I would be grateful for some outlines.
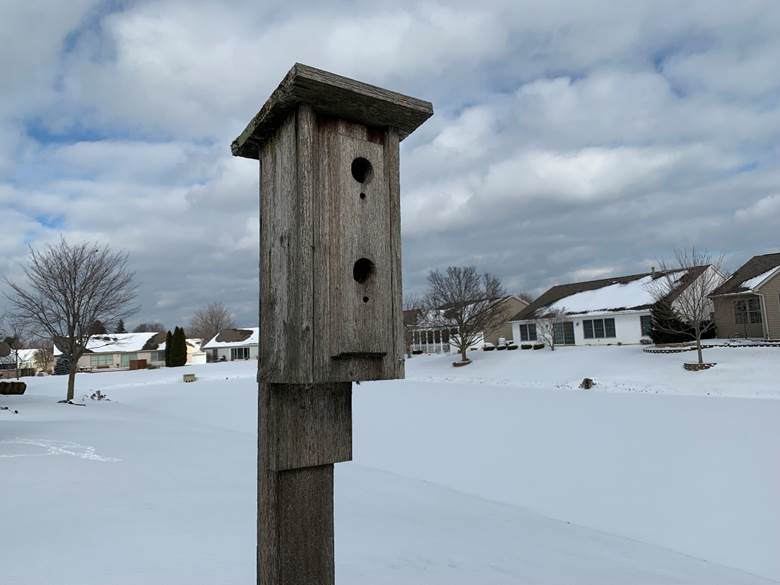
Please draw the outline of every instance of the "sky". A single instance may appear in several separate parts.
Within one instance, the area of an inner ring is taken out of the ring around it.
[[[17,280],[29,250],[60,238],[103,242],[128,253],[139,287],[139,313],[127,323],[159,320],[169,326],[187,322],[198,306],[223,301],[241,326],[257,324],[258,206],[258,162],[231,157],[229,146],[294,62],[301,62],[431,101],[436,115],[401,144],[403,275],[406,293],[423,293],[428,271],[453,265],[474,265],[499,276],[509,291],[538,293],[556,283],[640,272],[672,257],[674,249],[695,245],[723,255],[732,270],[754,254],[780,251],[780,3],[771,0],[641,1],[576,0],[452,2],[256,2],[40,0],[33,2],[0,0],[0,235],[0,275]]]

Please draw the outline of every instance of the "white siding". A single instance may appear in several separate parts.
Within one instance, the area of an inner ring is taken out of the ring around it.
[[[582,316],[572,316],[566,320],[574,322],[575,345],[614,345],[619,343],[624,344],[639,344],[642,337],[641,324],[641,315],[650,316],[650,310],[628,313],[611,313]],[[583,323],[584,320],[600,319],[611,318],[615,319],[615,337],[585,339]],[[513,337],[516,343],[521,343],[521,339],[519,327],[521,323],[531,323],[535,321],[516,321],[512,323]]]
[[[235,348],[232,347],[220,347],[208,351],[212,352],[216,352],[217,361],[222,361],[224,357],[224,361],[231,361],[231,350]],[[249,347],[249,359],[258,359],[258,345],[249,345],[247,346],[235,346],[238,347]]]
[[[574,317],[570,320],[574,321],[575,345],[614,345],[618,343],[625,344],[639,344],[642,337],[641,324],[641,315],[650,315],[650,310],[640,313],[616,313],[596,316],[592,315],[585,317]],[[615,337],[611,338],[601,338],[585,339],[584,334],[584,328],[582,322],[587,319],[600,319],[603,318],[615,318]]]

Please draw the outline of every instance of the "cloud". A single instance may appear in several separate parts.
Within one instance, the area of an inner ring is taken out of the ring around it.
[[[421,291],[429,269],[471,263],[502,277],[509,288],[538,291],[555,282],[646,270],[650,258],[668,257],[674,247],[693,243],[727,254],[735,265],[754,253],[777,248],[780,117],[780,90],[774,70],[780,44],[780,4],[649,1],[644,2],[495,0],[486,4],[397,1],[392,7],[354,3],[262,3],[238,0],[228,6],[206,1],[165,0],[112,3],[78,0],[32,8],[17,3],[4,12],[0,31],[9,46],[26,48],[1,55],[5,95],[0,107],[0,273],[15,274],[28,248],[59,236],[95,239],[129,251],[139,279],[143,319],[183,324],[198,305],[221,299],[247,326],[257,321],[258,163],[230,157],[229,144],[296,60],[434,101],[436,115],[401,145],[404,283],[407,291]]]
[[[757,221],[761,222],[766,221],[773,223],[776,228],[780,217],[780,194],[774,194],[762,198],[751,205],[747,207],[736,210],[735,215],[736,219],[743,223],[748,223]]]

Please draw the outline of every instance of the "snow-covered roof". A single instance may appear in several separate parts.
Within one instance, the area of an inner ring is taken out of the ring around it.
[[[602,311],[613,311],[619,309],[649,305],[654,303],[652,284],[655,279],[651,276],[647,276],[630,282],[611,284],[598,289],[579,292],[562,298],[549,306],[549,310],[564,310],[568,313],[582,313]]]
[[[780,267],[775,267],[764,272],[752,278],[746,280],[742,282],[739,286],[741,288],[747,289],[752,291],[757,287],[762,284],[764,280],[765,280],[780,270]]]
[[[17,352],[18,354],[18,360],[21,362],[29,362],[34,360],[37,349],[31,348],[33,349],[20,349],[17,351],[12,349],[9,355],[0,357],[0,363],[14,363],[17,358]]]
[[[119,333],[94,335],[90,337],[86,345],[86,351],[90,353],[134,353],[144,350],[157,349],[160,344],[150,343],[155,336],[161,335],[162,343],[164,343],[164,335],[157,332],[141,332],[137,333]],[[54,347],[54,355],[56,356],[62,353],[55,342]]]
[[[708,266],[698,266],[687,269],[681,269],[663,272],[654,272],[582,282],[557,285],[551,288],[510,320],[515,321],[532,320],[552,311],[561,310],[568,314],[595,314],[607,312],[644,310],[650,308],[657,300],[656,296],[659,292],[654,284],[661,278],[670,278],[675,284],[674,291],[666,297],[672,299],[683,290],[705,270]]]
[[[240,347],[259,344],[259,327],[240,328],[226,329],[221,331],[206,343],[202,345],[202,349],[210,349],[234,347]]]
[[[198,338],[186,338],[185,341],[187,345],[191,347],[195,350],[201,350],[202,340]],[[157,350],[161,351],[166,349],[166,342],[164,341],[158,345]]]
[[[772,253],[754,256],[735,271],[733,275],[717,288],[710,296],[715,296],[736,294],[753,292],[769,279],[780,273],[780,253]]]

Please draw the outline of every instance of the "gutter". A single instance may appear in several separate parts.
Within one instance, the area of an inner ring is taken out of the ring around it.
[[[760,299],[762,319],[762,325],[764,332],[764,339],[766,340],[770,339],[769,330],[768,317],[766,313],[766,303],[764,293],[753,291]]]

